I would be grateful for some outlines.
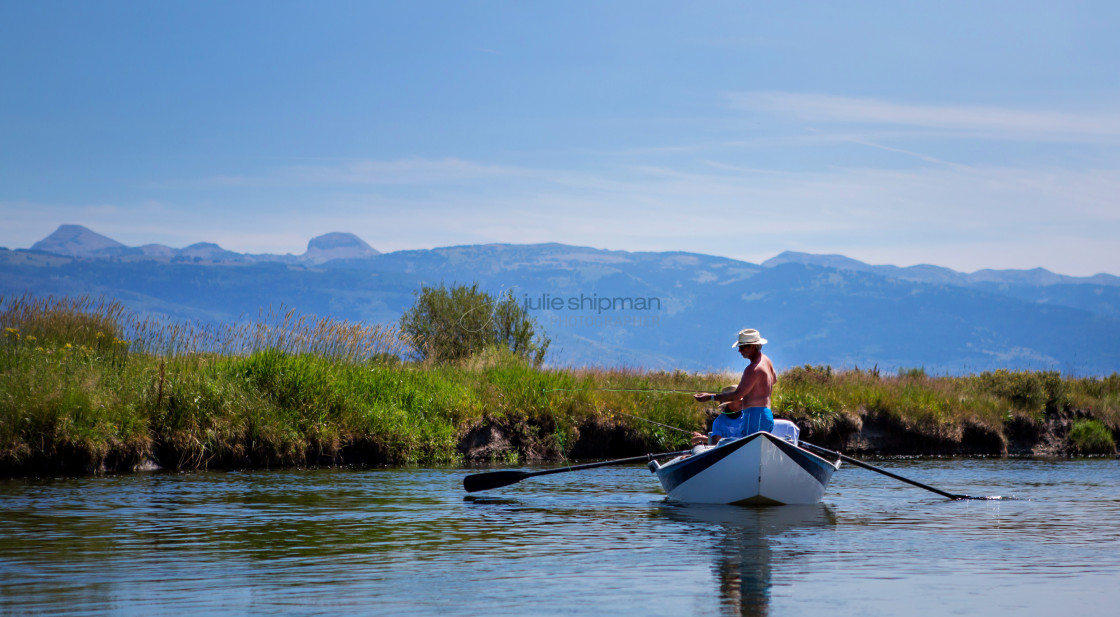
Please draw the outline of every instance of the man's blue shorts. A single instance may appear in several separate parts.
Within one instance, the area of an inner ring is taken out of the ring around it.
[[[718,435],[722,438],[736,438],[746,436],[761,431],[771,432],[775,426],[771,409],[767,407],[751,407],[742,410],[738,418],[732,418],[725,414],[718,416],[712,426],[712,434]]]

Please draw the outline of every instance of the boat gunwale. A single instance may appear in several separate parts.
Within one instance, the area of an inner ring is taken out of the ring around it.
[[[700,453],[679,456],[658,467],[658,472],[686,462],[695,460],[699,457],[704,457],[723,448],[738,444],[735,449],[760,436],[768,437],[772,442],[780,442],[793,447],[799,451],[830,466],[835,470],[839,470],[842,460],[839,459],[834,463],[815,453],[792,443],[767,431],[758,431],[750,435],[728,440]]]

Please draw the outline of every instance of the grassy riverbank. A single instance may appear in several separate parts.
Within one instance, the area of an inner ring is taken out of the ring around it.
[[[399,361],[407,345],[393,329],[305,318],[290,313],[264,316],[236,327],[210,328],[136,320],[118,305],[82,300],[49,301],[21,298],[0,303],[0,469],[7,473],[78,473],[157,464],[165,468],[234,467],[366,463],[443,462],[607,457],[678,448],[687,436],[633,417],[694,430],[706,424],[712,406],[695,404],[684,391],[711,390],[736,382],[737,375],[590,369],[536,369],[508,353],[486,352],[452,366]],[[774,415],[795,420],[814,442],[864,452],[1007,454],[1113,453],[1120,428],[1120,376],[1075,379],[1045,372],[998,372],[962,377],[932,377],[917,370],[895,375],[804,366],[781,374],[774,398]]]

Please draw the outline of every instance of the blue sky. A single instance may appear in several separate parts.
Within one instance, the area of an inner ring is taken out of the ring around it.
[[[397,2],[0,2],[0,246],[24,249],[63,223],[80,223],[132,246],[155,242],[177,247],[208,240],[240,252],[302,253],[310,237],[332,231],[352,231],[381,251],[491,242],[558,242],[619,250],[694,251],[760,262],[784,250],[843,254],[874,263],[932,263],[962,270],[1044,267],[1067,274],[1120,273],[1120,4],[1112,2]]]

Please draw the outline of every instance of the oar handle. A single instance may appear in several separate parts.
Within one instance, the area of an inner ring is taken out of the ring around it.
[[[645,455],[621,459],[563,467],[533,472],[526,472],[525,477],[541,476],[601,467],[622,465],[643,462],[648,462],[655,459],[686,454],[691,452],[691,450],[680,451]]]
[[[912,485],[938,494],[945,497],[953,500],[966,499],[970,499],[971,497],[964,495],[949,493],[922,483],[909,479],[837,452],[826,449],[801,440],[800,445],[825,454],[838,457],[844,461],[863,468],[876,472]]]
[[[463,480],[464,489],[468,492],[492,489],[513,484],[527,478],[582,470],[600,467],[622,465],[641,462],[647,462],[655,459],[681,455],[691,452],[691,449],[673,452],[659,453],[621,459],[564,467],[532,472],[525,472],[506,470],[467,475]]]

